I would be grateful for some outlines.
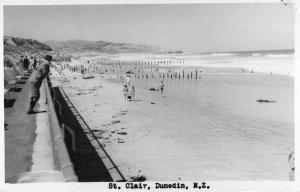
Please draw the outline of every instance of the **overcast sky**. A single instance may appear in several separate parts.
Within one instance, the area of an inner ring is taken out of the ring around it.
[[[54,40],[64,40],[77,39],[97,41],[98,40],[156,45],[166,48],[177,49],[193,52],[203,52],[257,50],[282,49],[289,49],[294,48],[294,17],[295,13],[293,5],[284,6],[280,3],[273,3],[231,4],[193,4],[143,5],[97,5],[33,6],[4,6],[4,34],[12,36],[37,39],[41,41]]]

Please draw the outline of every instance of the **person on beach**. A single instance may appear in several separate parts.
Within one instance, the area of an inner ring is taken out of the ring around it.
[[[289,153],[288,160],[290,167],[289,177],[291,181],[294,180],[295,165],[295,155],[294,151],[292,151]]]
[[[46,62],[45,62],[35,71],[34,72],[29,79],[30,86],[29,99],[28,103],[27,114],[32,114],[34,113],[33,109],[35,105],[38,101],[40,97],[40,93],[39,90],[41,86],[43,79],[48,78],[50,77],[48,75],[50,71],[50,65],[52,60],[52,56],[48,55],[46,55],[45,58]]]
[[[164,85],[163,81],[161,81],[159,89],[162,95],[164,89]]]
[[[124,96],[126,102],[128,98],[128,89],[127,85],[124,85],[123,92],[123,94]]]
[[[136,87],[132,86],[131,92],[130,96],[131,95],[133,101],[134,101],[135,93],[135,88]]]
[[[127,75],[126,79],[126,83],[129,87],[131,83],[130,75]]]

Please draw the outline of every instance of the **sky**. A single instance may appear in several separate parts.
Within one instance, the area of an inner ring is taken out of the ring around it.
[[[50,40],[79,40],[122,42],[129,43],[155,45],[164,48],[175,50],[183,50],[189,52],[215,52],[257,50],[294,49],[294,35],[295,9],[294,5],[285,6],[281,3],[225,3],[223,4],[158,4],[97,5],[50,5],[4,6],[4,35],[26,38],[36,39],[43,42]]]

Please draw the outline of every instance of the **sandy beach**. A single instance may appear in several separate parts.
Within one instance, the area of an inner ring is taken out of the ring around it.
[[[164,79],[165,89],[163,94],[148,89],[159,85],[160,78],[152,78],[146,79],[132,76],[132,83],[136,88],[136,94],[135,101],[125,101],[122,91],[123,85],[119,80],[118,72],[113,73],[111,67],[106,65],[107,73],[94,75],[96,78],[83,79],[80,73],[63,70],[61,75],[53,74],[52,79],[56,84],[60,84],[105,148],[119,168],[128,180],[137,176],[145,176],[147,181],[196,180],[288,180],[289,174],[288,154],[293,150],[294,144],[293,136],[294,130],[293,108],[294,104],[293,91],[294,79],[290,76],[274,75],[259,73],[242,73],[240,69],[228,68],[202,68],[201,79]],[[265,99],[277,101],[274,103],[257,103],[257,99]]]

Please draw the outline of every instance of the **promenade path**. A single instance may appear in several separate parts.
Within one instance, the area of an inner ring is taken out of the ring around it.
[[[40,88],[41,97],[38,103],[36,104],[35,109],[38,113],[30,115],[26,114],[26,109],[29,93],[29,86],[28,81],[24,84],[17,84],[18,88],[22,88],[21,92],[10,92],[10,98],[17,99],[11,108],[5,108],[4,111],[5,121],[8,125],[5,131],[5,183],[39,182],[52,181],[58,182],[62,182],[64,181],[62,173],[55,169],[51,138],[47,108],[45,101],[46,98],[44,86]]]

